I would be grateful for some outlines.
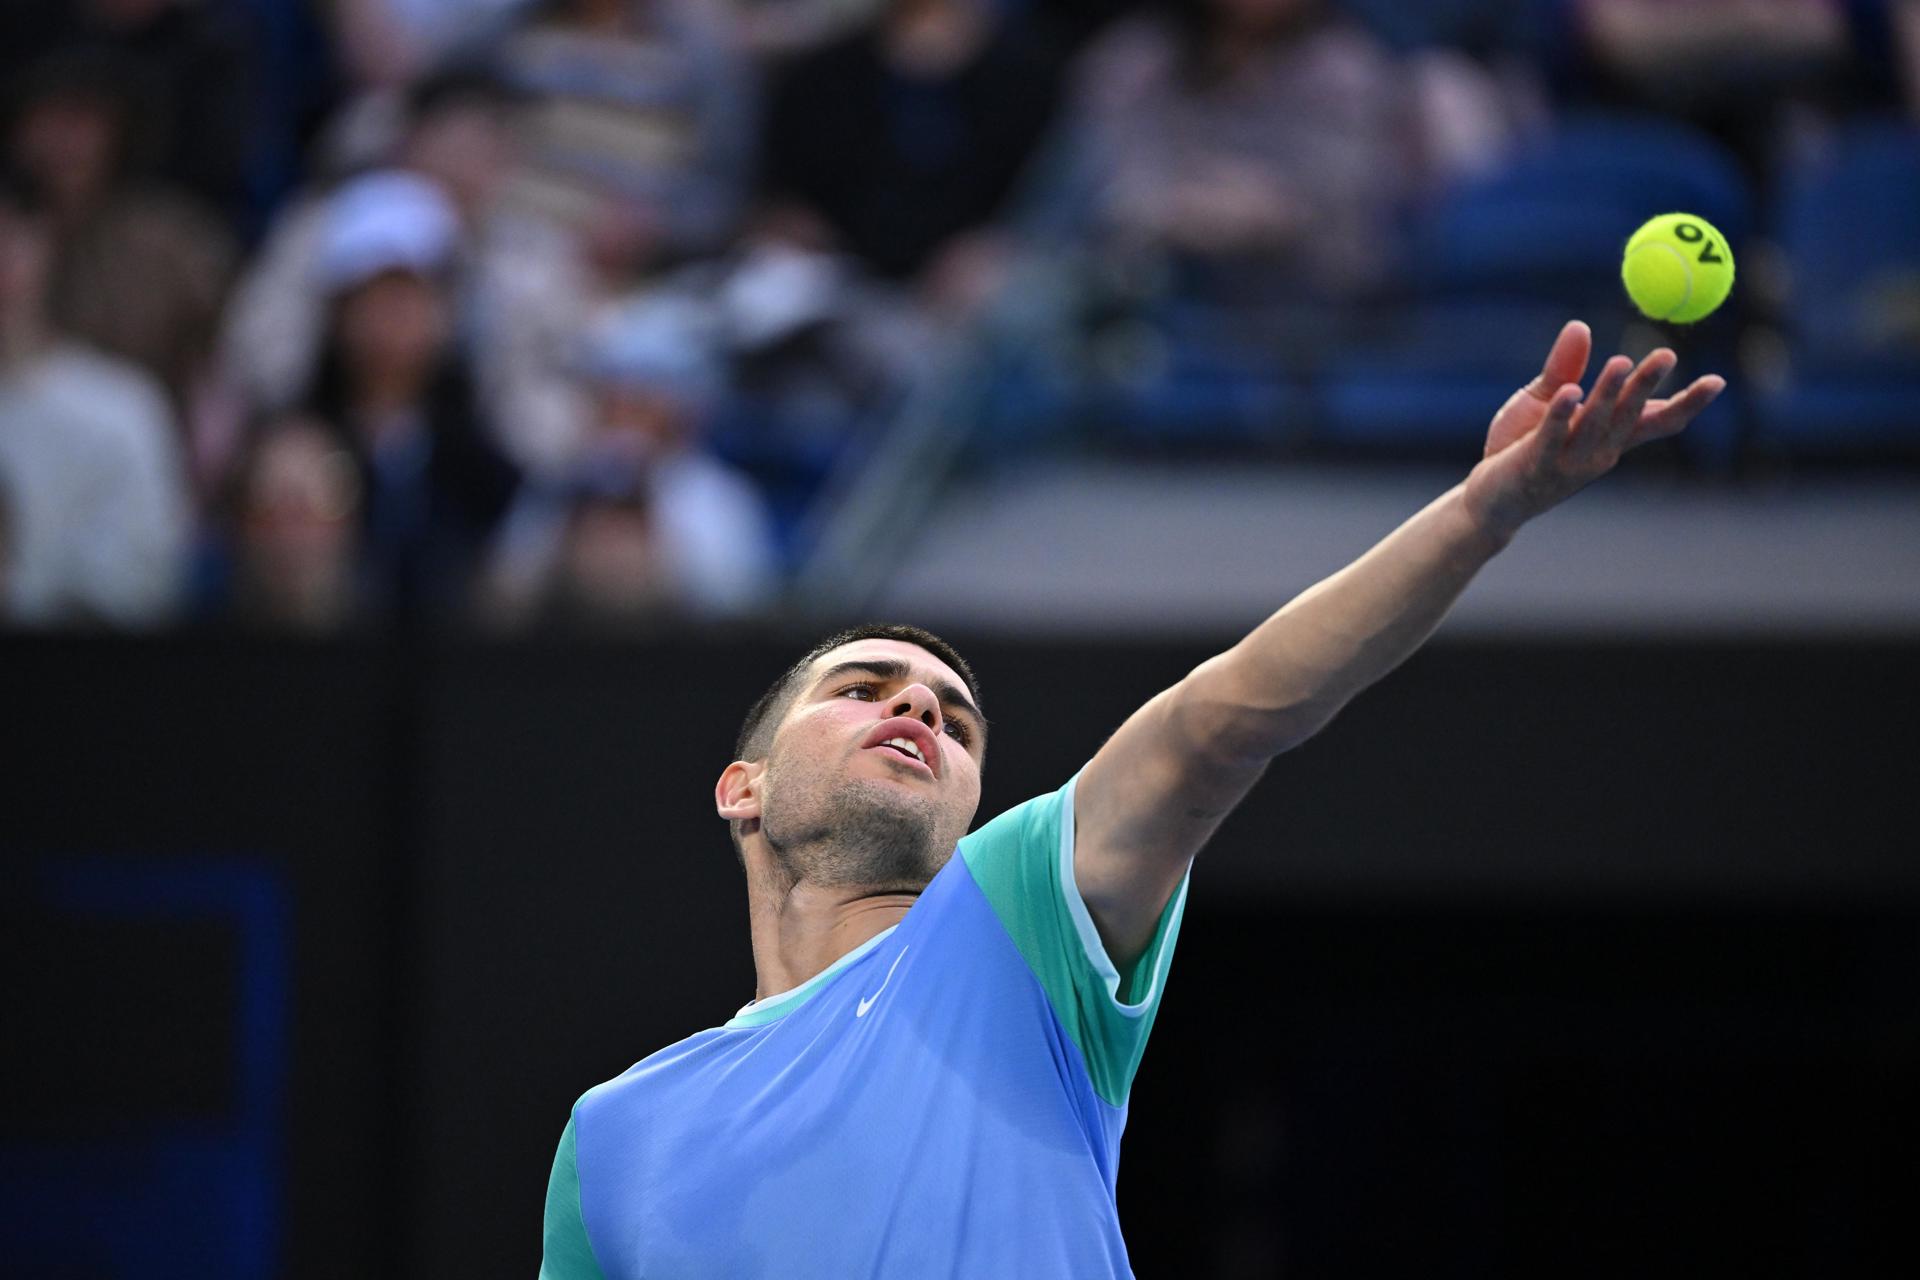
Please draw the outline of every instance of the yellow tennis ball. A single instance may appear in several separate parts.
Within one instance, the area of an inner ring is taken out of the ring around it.
[[[1639,228],[1626,243],[1621,275],[1627,292],[1640,311],[1651,319],[1680,323],[1694,323],[1717,309],[1729,294],[1735,274],[1733,255],[1725,237],[1706,220],[1684,212],[1657,215]]]

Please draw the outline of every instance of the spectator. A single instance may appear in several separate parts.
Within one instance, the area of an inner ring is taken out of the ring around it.
[[[321,351],[307,407],[331,428],[362,471],[361,587],[364,606],[379,615],[448,614],[463,610],[472,570],[513,494],[518,479],[513,467],[492,445],[479,422],[475,387],[454,346],[448,276],[456,258],[461,225],[453,205],[436,186],[415,174],[382,171],[352,181],[330,200],[314,261],[318,284],[329,304]]]
[[[767,609],[773,602],[777,581],[772,524],[764,502],[751,482],[707,450],[702,433],[723,388],[710,316],[687,298],[636,299],[611,309],[587,339],[581,371],[594,391],[598,411],[596,434],[566,483],[530,497],[517,509],[496,578],[496,600],[509,616],[556,571],[574,574],[572,596],[590,579],[610,591],[603,573],[585,573],[567,558],[608,553],[593,563],[649,564],[646,586],[634,584],[634,596],[663,597],[678,611],[697,616],[737,616]],[[589,497],[595,508],[583,525],[570,502]],[[643,523],[649,555],[639,555]],[[627,549],[616,557],[607,551],[613,545]]]
[[[884,277],[922,286],[929,299],[962,311],[991,291],[998,277],[999,243],[990,226],[1026,168],[1053,113],[1060,68],[1052,51],[1034,32],[986,0],[893,0],[870,29],[795,62],[768,114],[766,184],[773,199],[785,206],[780,221],[794,238],[841,248]]]
[[[596,469],[583,469],[567,487],[558,545],[542,611],[547,622],[578,629],[631,631],[674,618],[682,612],[682,601],[652,503],[649,479],[643,464],[602,457]]]
[[[231,222],[248,212],[250,167],[257,138],[260,44],[239,0],[67,0],[63,3],[15,3],[0,7],[0,77],[12,84],[33,63],[52,53],[82,50],[115,55],[128,74],[125,86],[140,91],[145,121],[154,136],[153,176]]]
[[[79,346],[56,330],[48,309],[55,238],[52,209],[25,175],[0,168],[0,495],[9,509],[4,614],[29,624],[103,623],[121,626],[151,625],[167,618],[179,599],[190,512],[176,436],[161,388],[136,368]]]
[[[663,260],[710,252],[727,244],[737,229],[751,175],[755,106],[748,66],[732,46],[719,7],[706,0],[548,0],[533,23],[507,41],[501,55],[513,84],[527,96],[525,161],[519,194],[596,241],[613,272],[645,270]]]
[[[125,60],[115,54],[63,53],[36,67],[16,90],[5,141],[12,160],[38,182],[50,201],[58,245],[51,304],[57,324],[69,334],[142,367],[165,385],[178,418],[188,424],[209,363],[213,336],[237,252],[229,235],[207,211],[175,192],[140,180],[140,124],[150,108],[128,88],[138,82]]]
[[[409,126],[397,152],[398,167],[431,180],[453,200],[462,228],[457,259],[451,266],[456,333],[480,380],[488,430],[519,465],[533,471],[556,471],[565,465],[583,436],[588,412],[563,367],[593,292],[575,242],[550,222],[510,207],[502,200],[502,186],[513,164],[512,97],[496,77],[481,71],[454,68],[422,83],[412,91]],[[323,192],[299,198],[279,219],[231,304],[221,346],[225,370],[254,408],[271,413],[291,406],[312,376],[325,309],[313,267],[328,206]]]
[[[234,557],[233,607],[236,618],[267,627],[316,632],[337,629],[354,619],[356,609],[355,568],[359,560],[362,481],[359,465],[326,422],[292,413],[258,431],[238,473],[232,534]]]
[[[1184,285],[1211,302],[1258,305],[1272,299],[1306,298],[1342,302],[1363,297],[1380,284],[1393,263],[1394,216],[1420,186],[1420,141],[1402,70],[1370,36],[1330,16],[1320,0],[1185,0],[1168,21],[1138,20],[1117,26],[1089,50],[1077,76],[1078,143],[1108,177],[1091,216],[1118,243],[1168,251],[1185,267]]]
[[[1844,110],[1859,105],[1863,89],[1884,89],[1890,106],[1898,91],[1890,65],[1882,75],[1869,75],[1859,22],[1883,16],[1884,6],[1850,4],[1847,0],[1691,0],[1684,4],[1647,0],[1572,0],[1572,21],[1579,54],[1574,95],[1606,105],[1631,107],[1684,117],[1727,143],[1757,177],[1769,173],[1794,109]],[[1886,45],[1888,31],[1873,31],[1874,44]]]

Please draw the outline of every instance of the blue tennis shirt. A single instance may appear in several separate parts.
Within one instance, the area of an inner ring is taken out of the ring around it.
[[[1118,1153],[1130,1086],[1159,1004],[1188,888],[1185,878],[1164,910],[1148,952],[1123,976],[1110,961],[1073,879],[1073,782],[1013,809],[966,837],[899,924],[865,943],[798,988],[751,1004],[730,1021],[661,1050],[578,1100],[560,1142],[547,1195],[542,1280],[700,1280],[990,1277],[999,1280],[1132,1276],[1115,1206]]]

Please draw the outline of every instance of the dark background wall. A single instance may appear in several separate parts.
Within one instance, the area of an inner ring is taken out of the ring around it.
[[[1163,1016],[1134,1094],[1120,1202],[1141,1275],[1621,1274],[1648,1261],[1754,1274],[1902,1274],[1914,1260],[1903,1219],[1920,1128],[1920,880],[1906,721],[1920,701],[1913,643],[1779,640],[1771,643],[1436,645],[1271,772],[1202,859]],[[655,644],[302,644],[184,636],[157,643],[88,638],[9,639],[0,650],[0,691],[9,727],[7,1019],[20,1073],[0,1120],[0,1178],[88,1142],[96,1161],[158,1148],[227,1151],[206,1185],[249,1168],[232,1152],[268,1151],[280,1182],[268,1205],[224,1199],[230,1238],[254,1236],[284,1275],[531,1275],[551,1150],[575,1096],[668,1042],[724,1019],[753,989],[742,888],[710,795],[741,711],[807,638],[708,636]],[[982,816],[1062,782],[1133,707],[1217,646],[1020,642],[962,635],[995,722]],[[231,910],[109,911],[63,884],[182,882],[232,872]],[[287,909],[285,998],[275,1007],[259,922],[276,893]],[[248,1094],[279,1027],[284,1093]],[[0,1237],[17,1260],[46,1245],[17,1229]],[[104,1245],[74,1273],[107,1274]],[[162,1194],[129,1177],[125,1198]]]

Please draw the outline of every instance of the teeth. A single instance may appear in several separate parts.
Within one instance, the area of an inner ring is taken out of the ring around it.
[[[884,741],[881,745],[893,746],[909,753],[925,764],[924,755],[915,743],[908,739],[900,737],[896,737]]]

